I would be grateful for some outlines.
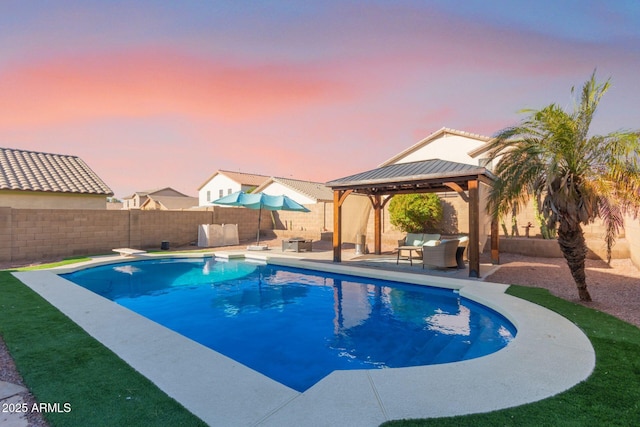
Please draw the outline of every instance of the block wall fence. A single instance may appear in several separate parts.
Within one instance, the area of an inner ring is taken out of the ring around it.
[[[162,242],[169,241],[172,248],[188,245],[197,240],[198,224],[238,224],[240,242],[250,242],[255,239],[258,225],[258,211],[242,208],[216,207],[200,210],[178,211],[21,209],[0,207],[0,262],[29,261],[74,256],[105,254],[118,247],[128,247],[144,249],[159,249]],[[325,202],[307,206],[310,213],[278,211],[262,211],[261,224],[261,235],[266,237],[288,238],[297,236],[315,240],[330,240],[333,227],[333,202]],[[445,235],[468,234],[467,203],[454,194],[441,196],[444,206],[445,217],[439,231]],[[535,243],[539,239],[525,239],[522,226],[535,220],[526,208],[517,218],[519,238],[506,237],[501,226],[501,251],[545,256]],[[640,267],[640,219],[628,217],[626,222],[625,235],[619,237],[613,257],[620,258],[630,257],[635,265]],[[382,216],[382,250],[392,250],[405,234],[391,225],[388,210],[384,209]],[[590,248],[599,253],[602,249],[602,227],[597,224],[584,228]],[[374,238],[373,215],[371,214],[367,225],[366,246],[372,250]],[[347,236],[343,236],[343,242],[353,243]],[[509,218],[505,221],[506,229],[510,227],[511,222]],[[531,237],[536,236],[536,227],[531,229]],[[547,256],[559,256],[557,252],[550,252]]]
[[[500,241],[500,250],[505,253],[514,253],[528,256],[551,257],[563,257],[555,239],[545,240],[540,238],[540,229],[535,218],[533,204],[521,209],[513,222],[511,215],[504,218],[499,227]],[[274,233],[278,238],[301,237],[317,240],[325,233],[333,231],[333,203],[328,202],[315,205],[309,205],[310,213],[287,212],[273,212],[276,219]],[[467,203],[455,193],[439,193],[444,209],[443,221],[436,231],[444,235],[469,234],[468,207]],[[612,252],[613,258],[631,258],[635,265],[640,267],[640,219],[627,218],[625,231],[618,238]],[[605,230],[601,223],[596,222],[583,227],[589,251],[587,256],[594,259],[606,257],[606,248],[603,238]],[[391,224],[387,204],[382,213],[382,251],[388,251],[397,247],[397,242],[407,235]],[[371,213],[368,221],[366,233],[366,245],[371,252],[373,250],[374,234],[373,212]],[[343,242],[354,243],[352,236],[343,236]],[[526,238],[526,226],[529,222],[533,225],[529,230],[530,238]],[[268,229],[263,218],[262,229],[266,233]],[[330,241],[330,234],[326,239]]]
[[[169,241],[172,247],[182,246],[197,241],[198,224],[219,224],[230,223],[239,224],[239,238],[244,241],[256,236],[258,220],[258,213],[247,209],[229,208],[220,208],[198,211],[148,211],[132,210],[16,209],[0,206],[0,262],[23,261],[33,261],[51,258],[111,253],[112,248],[127,247],[146,249],[159,249],[162,241]]]
[[[640,268],[640,218],[627,217],[625,221],[625,225],[626,239],[629,245],[630,258],[636,267]]]

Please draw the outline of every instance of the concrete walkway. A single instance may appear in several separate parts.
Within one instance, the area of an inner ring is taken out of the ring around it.
[[[0,381],[0,426],[5,427],[28,427],[28,422],[26,416],[26,412],[22,411],[22,405],[25,404],[21,394],[29,391],[21,386],[7,382]],[[15,410],[15,408],[19,408],[19,410]]]
[[[305,392],[300,393],[274,381],[220,354],[192,341],[56,275],[69,269],[14,273],[16,277],[33,289],[163,390],[210,425],[329,426],[339,425],[360,426],[376,426],[387,420],[410,418],[439,417],[491,411],[536,401],[562,392],[587,378],[595,367],[595,353],[587,337],[571,322],[551,311],[505,294],[505,285],[399,271],[320,262],[301,261],[274,251],[273,255],[248,253],[249,257],[268,259],[271,263],[427,285],[458,289],[461,295],[496,309],[514,323],[518,330],[516,338],[505,348],[491,355],[467,361],[439,365],[377,370],[335,371]],[[98,263],[122,261],[119,257],[104,257]],[[238,252],[225,252],[222,256],[239,256]]]

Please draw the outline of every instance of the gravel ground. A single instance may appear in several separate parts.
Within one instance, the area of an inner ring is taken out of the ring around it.
[[[580,303],[591,308],[611,314],[625,321],[640,327],[640,272],[629,259],[613,260],[610,266],[599,260],[587,260],[586,264],[588,289],[594,301],[590,303],[583,303],[578,300],[576,288],[564,259],[558,258],[535,258],[509,254],[500,254],[501,268],[484,280],[488,281],[507,284],[515,284],[545,288],[555,295],[569,301]],[[0,381],[5,381],[24,386],[21,376],[16,370],[13,361],[0,336]],[[48,425],[39,413],[28,414],[29,426],[40,427]],[[31,393],[23,393],[21,397],[31,406],[35,401]],[[17,267],[1,265],[0,268]]]
[[[501,267],[495,273],[487,277],[486,281],[546,288],[554,295],[569,301],[580,303],[588,307],[611,314],[625,321],[640,327],[640,272],[629,259],[612,260],[610,267],[604,260],[586,260],[586,267],[587,287],[594,302],[588,303],[583,303],[579,301],[576,287],[565,260],[561,258],[535,258],[509,254],[500,254]]]

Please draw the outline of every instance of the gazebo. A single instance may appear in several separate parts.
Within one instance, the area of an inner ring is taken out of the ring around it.
[[[491,172],[484,167],[436,159],[392,164],[327,182],[326,185],[332,189],[334,193],[333,261],[341,263],[342,229],[342,205],[347,197],[354,192],[368,196],[374,211],[374,254],[381,254],[381,212],[393,195],[412,193],[433,193],[455,191],[467,202],[469,215],[469,244],[468,248],[469,268],[469,277],[480,278],[480,203],[479,190],[480,182],[491,186],[494,178]],[[498,224],[496,220],[491,221],[491,258],[493,263],[499,263]],[[383,200],[383,196],[391,196]]]

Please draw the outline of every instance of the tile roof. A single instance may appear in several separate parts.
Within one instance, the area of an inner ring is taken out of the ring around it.
[[[246,173],[229,171],[223,170],[218,170],[212,175],[203,183],[198,187],[198,192],[206,185],[215,177],[220,174],[224,175],[236,182],[242,185],[259,186],[265,182],[270,177],[263,175]]]
[[[161,188],[156,188],[149,190],[136,191],[132,194],[122,198],[126,200],[129,199],[133,199],[137,195],[140,197],[150,196],[155,194],[159,192],[168,190],[173,191],[177,195],[173,197],[190,197],[170,187],[163,187]]]
[[[221,170],[217,172],[224,174],[224,175],[241,184],[246,185],[258,186],[265,182],[269,177],[263,175],[244,173]]]
[[[322,183],[307,181],[293,179],[287,178],[273,177],[268,181],[259,187],[267,186],[270,182],[274,182],[290,188],[317,201],[333,201],[333,191],[328,187]],[[260,187],[256,190],[260,191]]]
[[[54,154],[6,148],[0,148],[0,190],[15,190],[88,194],[113,195],[113,191],[95,174],[83,160],[75,156]]]

